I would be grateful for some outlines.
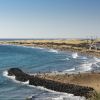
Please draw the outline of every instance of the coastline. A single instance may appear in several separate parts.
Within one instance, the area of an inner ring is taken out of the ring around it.
[[[67,83],[71,84],[71,83],[79,86],[83,86],[88,87],[86,86],[94,88],[99,95],[100,93],[100,89],[99,82],[100,84],[100,80],[99,76],[100,78],[100,73],[95,72],[97,73],[92,72],[94,73],[84,73],[74,74],[76,75],[72,74],[67,74],[61,75],[63,74],[59,75],[46,74],[48,75],[45,74],[45,76],[43,75],[41,76],[40,74],[40,77],[44,77],[46,79],[48,79],[54,81],[54,80],[58,82]],[[100,54],[98,50],[98,52],[96,51],[91,50],[93,51],[84,51],[86,50],[85,48],[82,52],[81,50],[83,50],[78,48],[65,47],[65,46],[61,44],[60,46],[59,43],[55,44],[46,42],[41,43],[43,42],[35,42],[35,43],[32,41],[12,41],[10,42],[1,43],[1,44],[10,45],[26,46],[33,47],[38,47],[42,48],[53,49],[61,51],[67,51],[76,52],[90,56],[93,56],[100,57]],[[98,99],[96,100],[99,100],[100,98]]]
[[[77,39],[78,43],[75,41],[75,43],[73,39],[73,42],[71,39],[70,41],[64,40],[14,40],[16,41],[12,40],[14,41],[1,41],[0,44],[9,44],[16,45],[25,46],[38,47],[42,48],[53,49],[61,51],[66,51],[77,52],[83,55],[91,56],[100,57],[100,50],[93,50],[95,49],[91,50],[87,49],[84,47],[77,47],[77,45],[80,45],[85,42],[79,41]]]

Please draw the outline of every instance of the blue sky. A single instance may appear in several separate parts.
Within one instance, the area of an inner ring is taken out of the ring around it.
[[[100,0],[0,0],[0,38],[82,38],[91,36],[95,36],[100,37]]]

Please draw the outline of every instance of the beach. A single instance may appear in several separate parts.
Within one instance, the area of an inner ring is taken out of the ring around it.
[[[93,57],[98,57],[99,59],[100,55],[100,50],[90,50],[84,47],[85,46],[81,47],[78,47],[78,45],[83,43],[86,41],[80,40],[14,40],[12,41],[0,41],[0,44],[3,45],[12,45],[19,46],[34,47],[44,48],[49,49],[61,51],[68,51],[76,53],[76,52],[81,54],[82,55]],[[67,72],[63,74],[56,73],[52,74],[53,73],[44,73],[43,75],[43,73],[39,75],[38,73],[38,77],[48,80],[51,80],[57,82],[68,84],[72,84],[80,86],[90,87],[94,89],[97,93],[99,97],[100,91],[100,84],[99,86],[100,80],[100,73],[98,72],[88,72],[80,73],[82,72],[75,74],[76,73],[70,74],[68,74]],[[98,98],[97,100],[99,100]]]
[[[56,49],[61,51],[65,51],[78,52],[84,55],[100,57],[100,50],[97,50],[93,49],[89,50],[89,48],[86,48],[87,40],[83,39],[84,40],[78,39],[74,39],[64,40],[62,39],[58,40],[60,39],[56,40],[57,39],[52,40],[48,40],[44,39],[45,40],[20,40],[6,41],[1,41],[0,44],[11,44],[16,45],[29,46],[38,47],[52,49]],[[100,39],[98,39],[97,42],[100,42]]]

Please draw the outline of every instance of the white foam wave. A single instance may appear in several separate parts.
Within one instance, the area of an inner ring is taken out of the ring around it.
[[[49,52],[59,53],[58,52],[58,50],[50,49]]]
[[[39,47],[35,47],[39,49],[43,49],[45,48]]]
[[[97,62],[100,62],[100,59],[95,57],[94,56],[94,60]]]
[[[61,59],[64,60],[70,60],[70,58],[64,58],[66,59]]]
[[[15,80],[15,76],[8,76],[8,71],[4,71],[3,73],[3,77],[4,76],[10,79]]]
[[[91,71],[92,69],[92,63],[83,63],[85,64],[81,64],[73,68],[66,70],[63,71],[63,73],[67,73],[72,74],[73,73],[82,72]]]
[[[46,88],[39,86],[27,85],[30,87],[38,88],[38,89],[50,92],[56,95],[60,95],[56,97],[51,97],[47,99],[49,100],[85,100],[85,97],[75,96],[72,94],[65,93],[61,92],[57,92],[52,90],[50,90]],[[43,100],[47,100],[45,97]],[[39,98],[39,100],[40,100],[40,99]]]
[[[72,53],[72,58],[76,59],[77,57],[78,59],[78,53]]]
[[[100,67],[98,64],[100,63],[100,59],[95,57],[92,58],[94,59],[92,59],[88,62],[92,63],[92,69],[94,70]]]
[[[16,80],[14,75],[12,76],[8,76],[8,71],[4,71],[3,74],[3,76],[8,78],[12,80],[13,82],[18,83],[25,84],[23,85],[29,84],[29,80],[25,82],[18,81]]]
[[[92,67],[92,63],[88,63],[86,64],[82,64],[76,67],[75,68],[76,71],[81,71],[79,72],[83,71],[81,72],[86,71],[90,71],[92,69],[91,65]]]
[[[98,63],[100,63],[100,59],[95,57],[86,62],[83,62],[85,63],[75,67],[75,70],[78,71],[82,72],[87,71],[95,70],[100,67]]]
[[[70,68],[72,69],[64,70],[64,72],[68,72],[73,71],[76,69],[74,68]]]
[[[55,92],[55,91],[45,88],[41,86],[37,86],[31,85],[28,84],[27,86],[35,88],[46,91],[51,92]]]
[[[80,59],[87,60],[88,58],[84,56]]]
[[[69,96],[61,95],[61,96],[53,98],[51,99],[54,100],[87,100],[83,97],[73,96]]]
[[[66,60],[71,60],[68,58],[66,58]]]

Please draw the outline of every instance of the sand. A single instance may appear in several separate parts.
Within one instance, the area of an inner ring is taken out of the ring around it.
[[[85,73],[73,74],[67,75],[69,74],[61,74],[63,75],[59,74],[61,75],[57,74],[58,75],[54,74],[56,75],[52,74],[54,75],[51,74],[45,75],[46,80],[47,79],[58,81],[63,83],[67,83],[74,84],[82,86],[86,86],[94,88],[97,92],[98,93],[100,93],[100,73],[94,73],[96,72],[92,73]],[[44,76],[40,76],[40,77],[44,77]]]

